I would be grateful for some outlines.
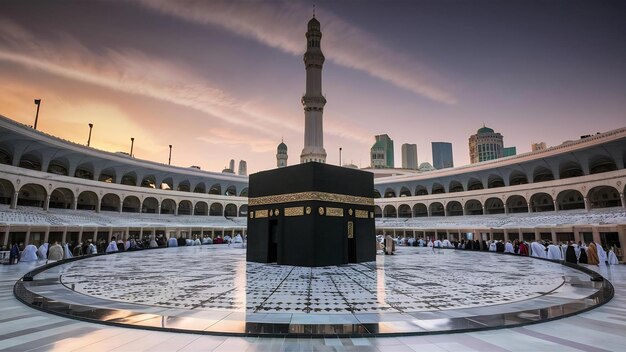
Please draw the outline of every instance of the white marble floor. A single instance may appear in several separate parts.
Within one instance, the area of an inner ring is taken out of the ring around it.
[[[13,297],[12,288],[15,281],[31,268],[32,264],[23,263],[13,266],[0,266],[0,349],[15,351],[71,351],[75,350],[104,351],[114,350],[125,351],[284,351],[436,351],[623,351],[626,342],[626,266],[594,267],[612,281],[616,290],[615,298],[607,304],[591,311],[560,320],[517,328],[468,333],[386,338],[324,338],[312,339],[223,337],[149,331],[103,326],[49,315],[24,306]],[[487,253],[476,253],[486,260],[495,254]],[[400,251],[412,251],[410,247]],[[471,268],[475,268],[477,263],[472,263]]]

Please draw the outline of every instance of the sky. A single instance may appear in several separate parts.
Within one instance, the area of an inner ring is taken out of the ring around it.
[[[377,134],[388,134],[395,142],[395,166],[401,166],[401,144],[418,144],[418,162],[432,162],[431,141],[452,142],[455,167],[469,163],[468,137],[484,124],[503,134],[505,146],[516,146],[518,154],[530,151],[531,143],[545,141],[550,147],[583,135],[626,127],[626,1],[581,1],[389,0],[300,1],[294,0],[248,1],[135,0],[73,1],[2,0],[0,10],[0,114],[32,126],[35,113],[34,98],[42,98],[38,130],[78,143],[87,143],[90,122],[94,124],[91,146],[105,151],[130,151],[130,137],[135,138],[134,157],[167,163],[169,146],[173,144],[172,165],[184,166],[199,165],[203,170],[221,171],[231,159],[247,161],[249,173],[276,167],[276,148],[283,138],[289,149],[289,165],[298,163],[303,144],[304,114],[300,100],[305,88],[305,70],[302,56],[306,48],[306,24],[312,16],[314,2],[322,33],[321,48],[326,58],[323,71],[323,92],[328,102],[324,110],[324,146],[328,154],[327,163],[338,164],[341,147],[343,162],[369,167],[369,150]]]

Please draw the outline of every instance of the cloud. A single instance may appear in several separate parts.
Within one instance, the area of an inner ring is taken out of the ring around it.
[[[105,48],[96,53],[69,35],[61,35],[59,39],[53,42],[40,42],[29,32],[11,20],[0,18],[0,60],[12,62],[70,79],[88,83],[122,92],[156,99],[199,111],[221,120],[222,125],[236,126],[238,131],[249,130],[255,131],[254,138],[262,138],[265,142],[257,142],[251,139],[246,140],[253,150],[268,150],[267,141],[274,140],[274,144],[281,135],[280,131],[302,132],[303,120],[289,117],[288,113],[281,111],[276,107],[268,107],[262,103],[251,101],[241,101],[230,94],[214,87],[212,83],[202,79],[182,63],[173,63],[149,56],[138,50],[125,48],[119,49]],[[364,134],[336,130],[329,133],[357,141],[364,140]]]
[[[241,36],[254,39],[264,44],[294,55],[302,55],[304,48],[304,22],[311,9],[306,3],[290,1],[276,1],[272,2],[250,1],[239,2],[218,0],[207,1],[189,0],[137,0],[145,7],[195,23],[215,25],[226,29]],[[333,14],[319,9],[318,16],[322,21],[323,38],[322,45],[326,58],[342,66],[363,71],[374,77],[378,78],[432,100],[447,104],[456,104],[456,99],[453,94],[439,87],[443,83],[434,83],[442,80],[435,73],[408,56],[390,48],[377,41],[375,35],[352,25]]]

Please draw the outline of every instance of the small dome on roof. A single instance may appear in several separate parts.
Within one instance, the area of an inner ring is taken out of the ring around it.
[[[284,142],[282,142],[278,145],[277,150],[285,150],[286,152],[287,148],[286,144],[284,144]]]
[[[484,126],[482,128],[478,129],[477,133],[481,134],[484,133],[494,133],[494,130],[488,127]]]

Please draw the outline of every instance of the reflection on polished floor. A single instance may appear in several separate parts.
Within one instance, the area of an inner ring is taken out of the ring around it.
[[[275,324],[323,324],[335,321],[360,324],[367,327],[374,323],[392,331],[424,331],[455,318],[513,311],[588,295],[592,288],[581,289],[577,282],[569,286],[560,284],[576,279],[580,272],[550,262],[484,253],[471,253],[449,250],[439,252],[402,247],[395,257],[378,256],[378,266],[356,265],[334,268],[296,268],[247,264],[238,259],[244,251],[238,249],[204,246],[150,251],[96,257],[67,264],[34,280],[50,281],[61,274],[65,292],[55,289],[42,292],[48,295],[60,294],[59,298],[82,297],[92,305],[140,312],[145,317],[150,314],[203,320],[208,326],[219,325],[235,330],[241,321],[271,321]],[[615,284],[616,297],[606,305],[578,315],[550,322],[508,329],[457,334],[397,337],[287,338],[209,336],[119,328],[76,321],[39,312],[23,305],[12,296],[10,290],[17,279],[32,267],[23,263],[15,266],[2,266],[2,305],[0,309],[0,347],[16,350],[70,350],[74,349],[113,350],[292,350],[478,350],[482,351],[531,350],[616,350],[625,343],[626,322],[619,316],[625,313],[626,271],[622,265],[598,269]],[[137,317],[116,317],[129,322],[143,321]],[[411,327],[410,321],[429,322]],[[176,323],[185,328],[185,318]],[[73,288],[74,295],[65,295]],[[478,325],[487,321],[474,320]]]

